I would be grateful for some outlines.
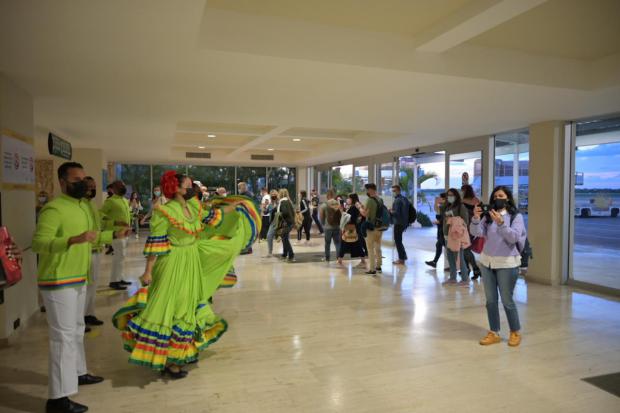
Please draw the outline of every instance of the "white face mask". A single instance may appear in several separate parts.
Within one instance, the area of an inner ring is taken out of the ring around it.
[[[455,196],[448,196],[447,199],[448,203],[453,204],[455,202],[456,198]]]
[[[40,203],[45,203],[47,200],[47,198],[45,197],[39,197],[38,200]]]

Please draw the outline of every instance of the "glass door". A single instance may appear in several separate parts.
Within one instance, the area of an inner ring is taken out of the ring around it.
[[[267,168],[263,167],[237,167],[237,183],[242,182],[246,182],[249,191],[256,196],[260,195],[260,189],[267,187]],[[237,188],[234,189],[237,191]]]
[[[472,186],[477,197],[481,198],[482,182],[482,152],[480,151],[468,152],[470,153],[452,154],[450,155],[449,168],[449,187],[459,190],[463,187],[461,186],[468,184]]]
[[[516,203],[520,211],[524,215],[527,226],[528,199],[529,189],[529,131],[525,130],[517,132],[500,134],[495,136],[494,186],[506,186],[512,191]]]
[[[574,219],[572,243],[572,272],[571,277],[574,281],[620,290],[620,276],[617,271],[620,266],[620,180],[620,118],[582,122],[575,125],[574,158],[574,181],[573,191]]]
[[[434,204],[435,198],[445,191],[445,152],[441,151],[428,154],[423,154],[412,156],[407,156],[399,158],[399,183],[402,192],[413,204],[418,212],[418,221],[421,225],[430,227],[435,217]]]

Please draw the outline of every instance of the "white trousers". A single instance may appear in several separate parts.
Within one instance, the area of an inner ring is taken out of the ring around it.
[[[114,239],[112,242],[112,246],[114,250],[112,270],[110,280],[110,282],[118,282],[123,280],[124,266],[126,255],[127,245],[128,241],[126,237],[122,239]]]
[[[87,286],[86,295],[85,314],[83,315],[95,316],[95,301],[97,286],[99,278],[100,272],[100,268],[101,254],[97,252],[92,254],[91,266],[90,271],[90,281]]]
[[[40,291],[46,307],[46,313],[49,329],[49,399],[56,399],[73,395],[78,393],[78,377],[87,373],[83,341],[85,329],[84,320],[84,310],[86,295],[86,286],[81,286],[50,291]]]

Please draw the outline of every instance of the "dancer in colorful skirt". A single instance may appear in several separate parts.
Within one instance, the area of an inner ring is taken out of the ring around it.
[[[198,361],[198,353],[217,341],[227,329],[227,323],[214,313],[208,301],[224,281],[240,251],[254,242],[260,230],[260,216],[252,201],[242,197],[226,198],[209,209],[204,209],[193,190],[190,178],[170,170],[162,177],[161,186],[165,196],[172,201],[155,209],[150,223],[151,233],[146,243],[144,252],[147,257],[146,269],[141,279],[143,286],[113,317],[113,323],[121,331],[125,349],[131,353],[128,362],[158,370],[174,379],[179,379],[188,376],[182,366]]]

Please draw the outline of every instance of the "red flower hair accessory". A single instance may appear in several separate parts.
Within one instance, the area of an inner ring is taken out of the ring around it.
[[[179,188],[180,184],[178,180],[176,171],[168,171],[164,173],[161,179],[160,185],[163,193],[166,198],[171,199],[175,197],[178,188]]]

